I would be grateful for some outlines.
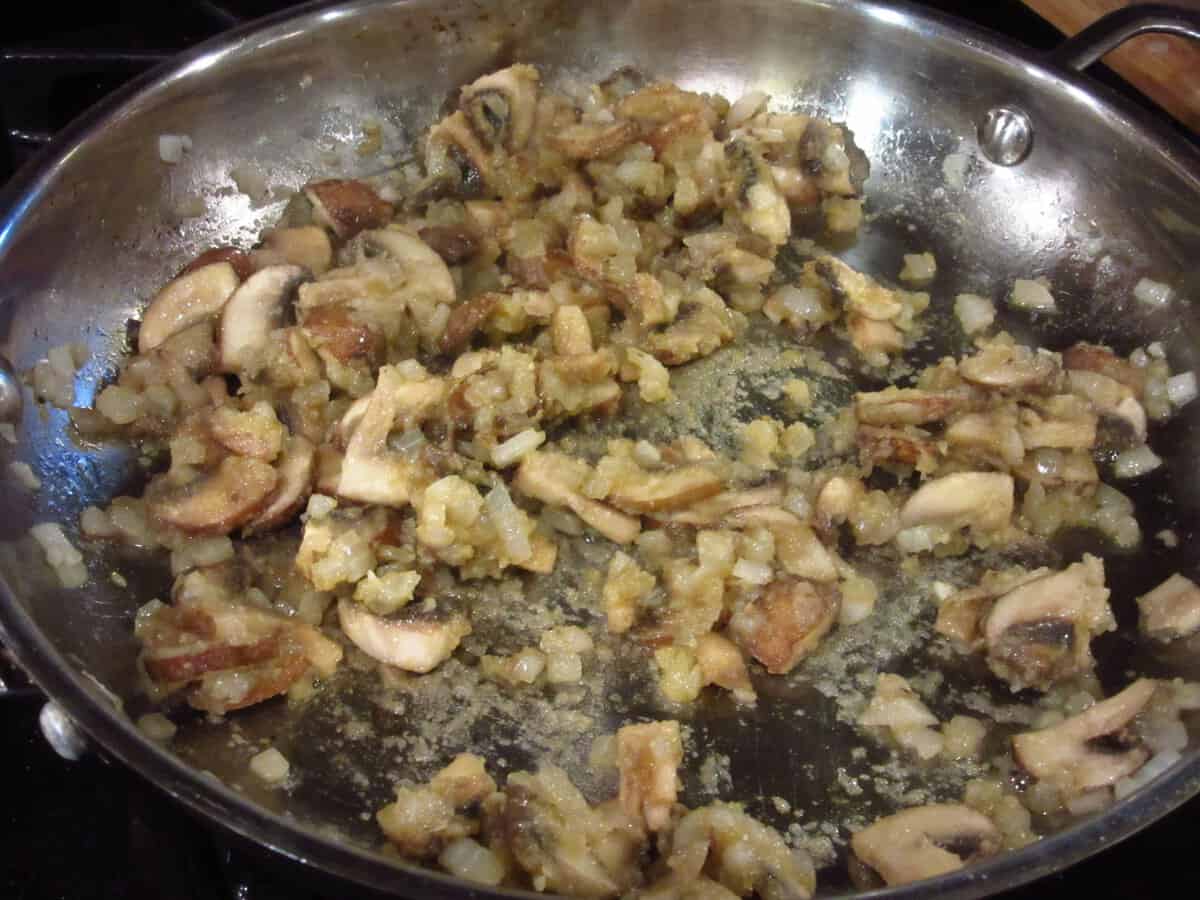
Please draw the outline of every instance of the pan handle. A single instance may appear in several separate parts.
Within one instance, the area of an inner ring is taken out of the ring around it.
[[[1146,4],[1126,7],[1104,16],[1061,44],[1051,55],[1051,61],[1059,66],[1076,71],[1082,71],[1131,38],[1148,33],[1167,33],[1200,41],[1200,12],[1162,4]]]

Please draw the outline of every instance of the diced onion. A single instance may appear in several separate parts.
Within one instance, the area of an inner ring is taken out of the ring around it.
[[[491,452],[492,464],[499,468],[505,468],[518,462],[546,441],[546,436],[544,432],[533,429],[526,429],[494,447]]]
[[[54,571],[63,587],[70,588],[80,587],[87,581],[87,572],[83,562],[83,555],[69,542],[58,523],[40,523],[30,529],[31,535],[42,548],[47,562]]]
[[[764,109],[769,98],[765,92],[758,90],[753,90],[744,94],[731,105],[726,119],[726,123],[729,129],[736,129]]]
[[[1156,469],[1162,465],[1162,459],[1155,454],[1148,445],[1143,445],[1124,451],[1117,456],[1114,462],[1114,475],[1118,478],[1136,478]]]
[[[968,334],[973,334],[985,330],[991,326],[995,318],[995,307],[991,300],[982,296],[966,293],[956,295],[954,307],[955,313],[964,331]]]
[[[768,584],[773,579],[773,568],[768,564],[739,558],[731,570],[734,577],[749,584],[760,585]]]
[[[166,164],[177,164],[182,161],[184,154],[192,149],[192,140],[188,135],[160,134],[158,138],[158,151],[160,159]]]
[[[525,519],[513,503],[509,493],[503,484],[497,484],[486,496],[485,503],[492,523],[496,530],[505,549],[506,554],[513,562],[521,562],[529,559],[532,554],[532,547],[525,529]]]
[[[169,719],[161,713],[149,713],[137,718],[137,727],[150,739],[157,742],[165,742],[171,740],[178,730],[176,725]]]
[[[815,288],[786,285],[778,290],[775,295],[779,302],[787,311],[793,319],[801,321],[822,321],[826,314],[820,295]]]
[[[1180,753],[1173,750],[1169,750],[1158,753],[1154,756],[1136,772],[1131,775],[1116,782],[1114,786],[1114,795],[1118,800],[1122,799],[1150,782],[1165,772],[1181,759]]]
[[[282,783],[287,778],[290,771],[290,764],[280,751],[272,747],[263,751],[251,758],[249,765],[251,772],[264,782],[274,785]]]
[[[1173,298],[1174,292],[1169,285],[1146,278],[1141,278],[1134,287],[1134,296],[1139,302],[1151,307],[1163,307],[1169,304]]]
[[[1040,282],[1026,279],[1017,279],[1014,283],[1009,299],[1010,305],[1018,309],[1051,312],[1056,310],[1056,304],[1054,298],[1046,286]]]
[[[922,283],[930,281],[935,277],[937,269],[936,260],[932,253],[927,252],[919,254],[904,254],[903,259],[904,263],[898,277],[901,281]]]
[[[1190,371],[1175,375],[1167,379],[1167,394],[1172,406],[1181,407],[1189,403],[1196,398],[1198,391],[1197,379],[1195,373]]]
[[[457,877],[487,885],[498,885],[504,878],[504,866],[492,851],[470,838],[463,837],[448,843],[439,856],[438,862],[447,872]]]

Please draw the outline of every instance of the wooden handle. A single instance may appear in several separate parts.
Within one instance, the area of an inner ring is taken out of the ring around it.
[[[1134,38],[1104,58],[1104,62],[1192,130],[1200,134],[1200,46],[1184,38],[1152,34]],[[1073,35],[1102,16],[1132,3],[1119,0],[1022,0],[1025,4],[1067,35]],[[1175,0],[1173,5],[1200,10],[1200,0]]]

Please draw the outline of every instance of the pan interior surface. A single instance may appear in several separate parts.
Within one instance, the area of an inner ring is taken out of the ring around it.
[[[1123,352],[1161,341],[1176,372],[1200,368],[1193,298],[1200,289],[1200,189],[1193,157],[1154,141],[1123,113],[1031,63],[898,7],[738,0],[704,5],[649,0],[588,4],[566,2],[482,3],[452,1],[350,4],[275,22],[201,48],[107,114],[73,130],[73,141],[8,192],[0,227],[0,350],[16,371],[26,371],[56,345],[83,340],[92,354],[76,381],[76,404],[88,405],[126,347],[126,326],[156,287],[206,246],[252,243],[296,190],[312,178],[365,176],[409,161],[422,133],[469,80],[514,61],[535,63],[551,85],[596,81],[625,65],[692,89],[736,98],[752,88],[769,93],[774,106],[843,121],[870,162],[866,221],[855,242],[837,251],[851,266],[888,280],[906,253],[933,252],[939,262],[928,338],[917,353],[925,363],[966,348],[951,314],[958,292],[1003,298],[1015,278],[1047,277],[1063,307],[1054,317],[1011,316],[1003,322],[1017,336],[1057,350],[1083,338]],[[928,579],[966,580],[949,560],[914,580],[891,571],[886,559],[859,558],[890,584],[871,622],[837,634],[790,677],[755,679],[760,702],[751,710],[711,697],[682,712],[660,700],[644,657],[614,643],[600,648],[610,660],[571,695],[501,692],[456,660],[429,676],[381,678],[375,669],[347,666],[306,705],[266,704],[215,723],[196,716],[172,743],[179,758],[236,788],[224,797],[243,831],[245,801],[286,818],[268,842],[349,875],[343,842],[374,854],[381,840],[372,817],[400,779],[424,780],[456,753],[471,749],[504,774],[548,759],[562,765],[592,799],[612,795],[616,783],[588,765],[592,739],[634,719],[678,717],[687,728],[684,803],[732,798],[823,860],[844,857],[846,829],[905,805],[959,796],[972,766],[904,767],[851,725],[881,671],[938,679],[936,714],[1001,708],[1013,699],[966,662],[932,655]],[[83,591],[62,591],[27,532],[37,522],[58,521],[75,541],[79,512],[137,483],[138,461],[118,447],[82,447],[69,436],[64,415],[26,401],[15,446],[0,445],[1,460],[30,462],[44,486],[32,496],[8,479],[1,482],[0,573],[8,589],[3,620],[31,625],[67,663],[73,713],[85,692],[104,707],[101,741],[129,756],[165,761],[129,723],[149,707],[138,689],[131,619],[140,604],[169,590],[166,568],[128,551],[91,546],[85,552],[91,579]],[[1193,403],[1153,438],[1167,465],[1132,490],[1145,537],[1140,550],[1125,555],[1076,535],[1050,552],[1103,552],[1120,629],[1095,644],[1105,691],[1118,689],[1132,670],[1152,677],[1200,679],[1196,647],[1153,648],[1137,639],[1134,599],[1174,572],[1197,578],[1200,435]],[[714,442],[729,441],[735,425],[771,412],[779,396],[778,339],[765,333],[696,364],[678,380],[683,416],[642,420],[637,437],[699,429]],[[995,861],[1013,882],[1098,850],[1097,834],[1126,834],[1195,790],[1200,770],[1195,734],[1158,806],[1133,797],[1101,815],[1077,846],[1022,850],[1029,862]],[[580,542],[537,590],[569,620],[587,621],[609,548]],[[520,586],[489,584],[477,603],[491,619],[467,652],[506,652],[537,640],[538,615],[510,616]],[[1034,124],[1034,148],[1017,167],[994,166],[978,148],[977,124],[998,104],[1021,108]],[[287,791],[267,789],[247,772],[247,760],[267,743],[282,750],[297,777]],[[813,422],[845,404],[853,387],[806,371],[819,384]],[[1168,310],[1135,302],[1132,288],[1143,276],[1172,285],[1179,300]],[[174,166],[158,159],[159,135],[189,135],[193,150]],[[990,891],[989,883],[965,872],[951,883],[952,895]],[[823,892],[850,888],[836,865],[819,873]],[[383,135],[383,152],[363,157],[357,147],[377,127]],[[182,779],[168,786],[186,799],[201,783]],[[1178,534],[1177,547],[1153,539],[1165,528]]]

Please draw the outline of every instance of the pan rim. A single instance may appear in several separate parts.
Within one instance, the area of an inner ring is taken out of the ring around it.
[[[0,577],[0,636],[45,692],[109,753],[185,806],[241,838],[362,887],[410,895],[420,892],[431,897],[496,896],[531,899],[542,896],[529,890],[487,889],[407,862],[390,860],[357,845],[332,841],[314,829],[265,810],[146,739],[120,711],[98,702],[74,667],[53,646]],[[166,88],[231,56],[240,56],[297,30],[308,30],[331,17],[350,18],[380,7],[418,7],[430,5],[430,0],[353,0],[344,4],[318,0],[248,24],[205,41],[141,75],[77,118],[20,170],[0,192],[0,262],[5,257],[13,235],[80,146]],[[1145,791],[1139,791],[1091,819],[992,860],[924,882],[855,895],[870,898],[911,898],[932,893],[949,898],[968,898],[1023,884],[1067,867],[1141,830],[1200,792],[1200,750],[1193,750]],[[857,2],[853,0],[788,0],[797,6],[833,7],[884,20],[923,39],[958,43],[1004,67],[1018,66],[1045,90],[1066,90],[1095,113],[1141,133],[1159,156],[1200,194],[1200,152],[1175,135],[1159,119],[1081,73],[1054,68],[1045,57],[1002,36],[906,2]]]

